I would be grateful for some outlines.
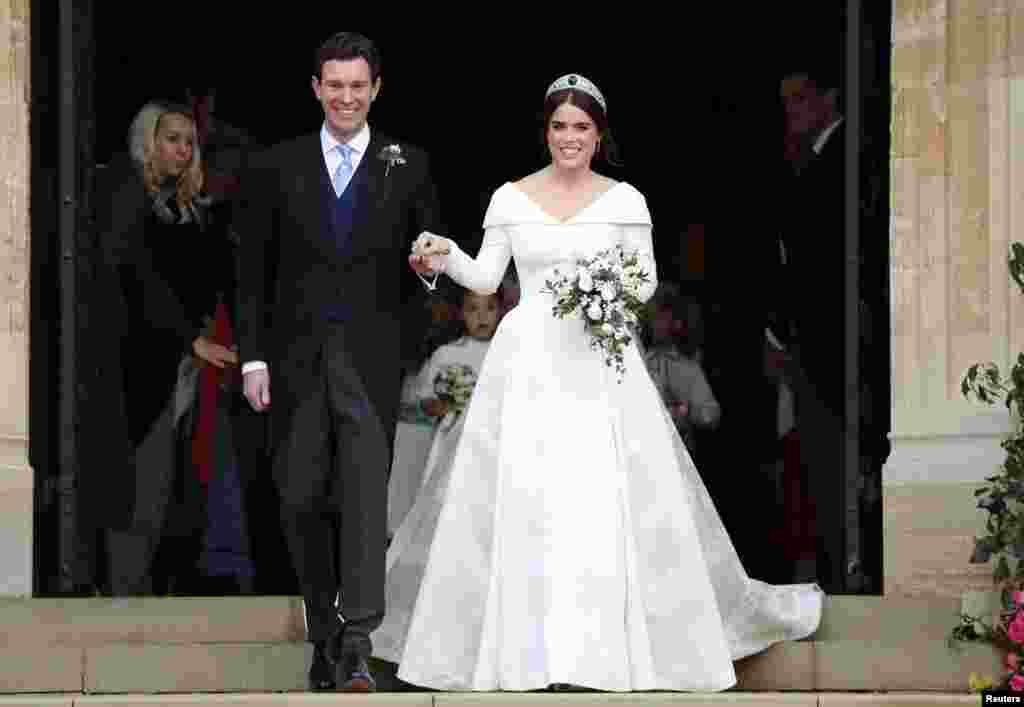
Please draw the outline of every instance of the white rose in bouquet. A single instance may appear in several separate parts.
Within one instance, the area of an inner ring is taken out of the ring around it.
[[[606,365],[617,370],[620,383],[625,370],[624,360],[625,348],[633,341],[631,326],[636,324],[644,310],[640,297],[643,284],[649,282],[648,274],[640,265],[638,253],[625,253],[620,245],[598,252],[591,258],[578,260],[575,269],[568,274],[554,270],[552,279],[546,280],[543,290],[553,296],[552,314],[559,319],[574,317],[582,320],[592,348],[603,353]]]
[[[618,293],[618,289],[613,282],[605,282],[601,284],[600,289],[601,296],[604,301],[609,303],[616,299]]]

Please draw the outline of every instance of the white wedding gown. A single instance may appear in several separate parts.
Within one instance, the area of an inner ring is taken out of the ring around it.
[[[815,585],[771,586],[748,577],[634,345],[627,349],[623,382],[588,343],[581,321],[554,319],[551,296],[540,291],[553,269],[617,244],[640,251],[651,275],[650,296],[656,280],[649,213],[641,193],[621,181],[565,223],[550,216],[513,184],[505,184],[494,193],[485,220],[485,239],[475,261],[456,247],[444,260],[445,272],[459,284],[477,291],[494,291],[513,256],[521,282],[521,303],[503,318],[484,361],[446,479],[431,494],[435,512],[390,548],[386,619],[373,638],[377,656],[399,663],[398,676],[409,683],[444,690],[534,690],[561,682],[609,691],[658,690],[713,691],[735,684],[732,661],[762,650],[774,642],[808,637],[818,627],[824,596]],[[739,494],[747,469],[721,469],[736,475]]]

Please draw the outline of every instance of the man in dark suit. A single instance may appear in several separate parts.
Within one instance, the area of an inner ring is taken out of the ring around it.
[[[277,146],[254,158],[244,183],[239,229],[239,340],[246,398],[257,411],[269,410],[273,474],[282,498],[282,522],[305,603],[308,640],[315,645],[309,675],[311,690],[373,691],[375,684],[366,664],[371,651],[370,635],[380,624],[385,607],[386,486],[400,390],[401,314],[404,293],[419,285],[405,262],[411,241],[423,230],[441,230],[435,190],[424,151],[371,132],[366,117],[381,88],[381,60],[373,42],[355,33],[338,33],[318,49],[312,87],[326,118],[320,131]]]
[[[784,307],[792,330],[772,332],[785,342],[784,351],[775,351],[774,361],[796,395],[796,423],[807,486],[816,508],[818,582],[827,593],[843,592],[846,578],[846,507],[844,450],[845,404],[845,144],[843,118],[839,111],[839,76],[825,64],[826,70],[800,70],[787,75],[780,86],[789,129],[801,138],[803,152],[782,230],[785,279],[793,288]]]

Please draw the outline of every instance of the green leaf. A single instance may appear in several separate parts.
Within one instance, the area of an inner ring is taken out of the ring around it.
[[[993,574],[993,582],[1000,583],[1010,578],[1011,574],[1009,565],[1005,556],[1000,556]]]

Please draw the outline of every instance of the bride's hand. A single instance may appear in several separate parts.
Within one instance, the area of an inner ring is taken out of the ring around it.
[[[413,254],[418,256],[447,255],[450,251],[450,243],[448,239],[428,232],[423,232],[414,242],[412,248]]]
[[[412,246],[412,253],[409,257],[410,266],[418,273],[428,273],[434,270],[432,259],[437,256],[447,255],[450,251],[450,243],[447,239],[424,231],[414,242]]]

